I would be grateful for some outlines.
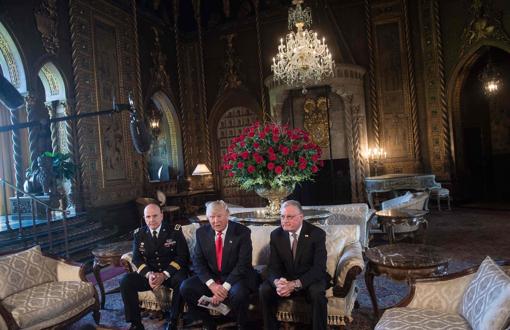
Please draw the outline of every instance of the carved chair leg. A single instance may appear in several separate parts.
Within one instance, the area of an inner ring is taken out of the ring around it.
[[[95,307],[93,310],[93,318],[96,324],[99,325],[100,321],[100,310],[98,305],[96,309]]]

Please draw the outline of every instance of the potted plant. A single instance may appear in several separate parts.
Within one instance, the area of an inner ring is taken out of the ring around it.
[[[297,128],[291,130],[288,126],[269,122],[263,125],[257,121],[249,127],[245,128],[240,136],[233,138],[223,159],[223,169],[229,177],[233,178],[235,182],[239,183],[241,188],[247,190],[253,189],[259,196],[269,199],[269,208],[265,211],[271,214],[278,214],[281,200],[290,194],[295,189],[295,184],[311,179],[323,164],[321,157],[321,148],[312,142],[308,132]]]
[[[67,202],[65,185],[68,181],[73,179],[76,169],[76,167],[70,159],[71,155],[69,153],[65,154],[58,152],[45,151],[39,156],[37,161],[37,165],[32,166],[32,172],[42,187],[44,193],[48,193],[50,196],[50,203],[52,207],[56,207],[56,201],[61,200],[63,209],[67,209]]]

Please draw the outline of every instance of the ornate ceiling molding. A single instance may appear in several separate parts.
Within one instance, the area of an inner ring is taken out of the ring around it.
[[[489,41],[502,42],[510,45],[510,39],[508,35],[504,30],[502,25],[501,18],[502,12],[494,9],[492,1],[490,0],[485,3],[481,0],[473,0],[470,9],[472,17],[471,21],[464,29],[462,36],[462,44],[460,54],[461,57],[468,49],[481,42],[489,40]]]
[[[162,51],[159,35],[157,28],[153,27],[153,31],[155,36],[154,39],[153,50],[151,51],[152,65],[151,73],[153,78],[152,80],[155,86],[161,89],[165,90],[166,88],[170,88],[170,81],[169,76],[166,70],[166,65],[167,57]]]

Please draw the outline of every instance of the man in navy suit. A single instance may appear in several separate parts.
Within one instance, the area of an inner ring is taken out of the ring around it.
[[[276,310],[279,298],[301,295],[311,304],[313,329],[327,329],[327,300],[325,296],[325,291],[329,287],[331,279],[326,270],[327,251],[325,246],[326,236],[323,230],[304,221],[303,211],[299,202],[290,200],[282,204],[281,211],[281,226],[272,232],[270,238],[270,259],[268,267],[268,279],[259,287],[259,294],[262,305],[265,329],[273,330],[278,328],[276,316]]]
[[[197,306],[198,301],[203,295],[211,297],[214,305],[224,303],[232,309],[228,316],[236,317],[240,329],[246,328],[249,292],[251,287],[253,272],[252,263],[252,245],[250,231],[246,226],[228,220],[229,212],[226,203],[220,200],[209,203],[206,212],[209,224],[201,227],[196,231],[196,244],[193,259],[193,269],[196,275],[183,282],[181,286],[181,294],[188,305],[191,316],[195,319],[202,319],[204,328],[215,329],[215,324],[207,309]]]

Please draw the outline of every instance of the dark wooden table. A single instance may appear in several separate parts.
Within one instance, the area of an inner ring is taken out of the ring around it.
[[[425,223],[425,219],[424,216],[429,212],[426,210],[402,209],[388,209],[384,210],[380,210],[375,213],[383,227],[388,236],[389,243],[392,244],[396,242],[394,228],[395,225],[404,224],[414,225],[418,224]]]
[[[132,250],[132,241],[122,241],[100,246],[91,251],[94,257],[93,268],[93,273],[98,284],[100,290],[101,296],[101,309],[104,309],[105,303],[105,296],[110,293],[119,292],[118,288],[105,293],[103,282],[100,275],[100,269],[108,265],[121,266],[121,256],[126,253]]]
[[[448,265],[449,259],[441,249],[436,247],[420,244],[408,244],[401,243],[397,244],[384,245],[368,249],[366,255],[368,262],[365,272],[365,281],[373,306],[374,314],[379,318],[379,311],[373,281],[375,276],[386,275],[392,279],[399,281],[408,281],[415,278],[438,276],[446,274]]]

